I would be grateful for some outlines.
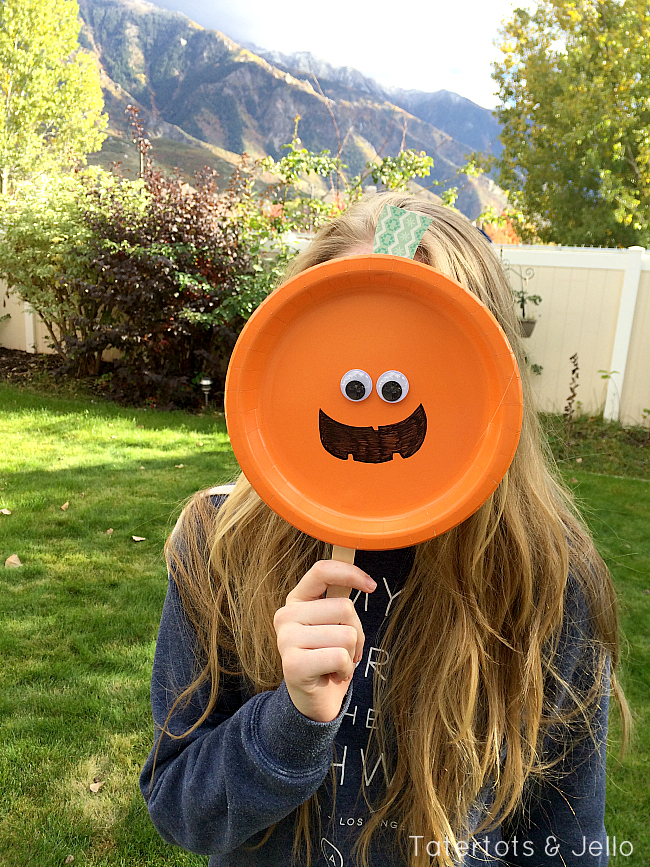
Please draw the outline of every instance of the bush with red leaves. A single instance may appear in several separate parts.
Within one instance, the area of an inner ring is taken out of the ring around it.
[[[111,183],[87,185],[85,214],[92,231],[91,247],[77,252],[88,261],[88,278],[63,278],[78,296],[78,313],[68,334],[61,335],[69,368],[78,373],[96,375],[107,368],[101,361],[104,350],[117,349],[120,355],[104,378],[112,395],[123,402],[192,408],[199,405],[202,395],[195,382],[205,373],[215,381],[214,397],[222,393],[228,358],[245,320],[269,289],[266,282],[258,276],[243,211],[251,186],[242,171],[235,171],[225,192],[219,192],[216,173],[207,168],[197,176],[195,189],[153,168],[148,145],[135,109],[131,109],[134,137],[142,155],[142,176],[140,184],[118,179]]]

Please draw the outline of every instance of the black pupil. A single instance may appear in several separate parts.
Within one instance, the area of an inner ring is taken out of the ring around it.
[[[402,388],[400,384],[394,380],[390,380],[382,385],[382,395],[386,401],[394,402],[399,400],[402,395]]]
[[[360,400],[364,398],[366,393],[365,385],[360,380],[351,380],[346,384],[345,389],[346,395],[353,400]]]

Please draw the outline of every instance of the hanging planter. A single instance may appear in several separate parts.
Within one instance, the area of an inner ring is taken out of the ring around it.
[[[519,319],[520,331],[522,336],[526,338],[530,337],[532,334],[537,320],[533,319]]]
[[[534,268],[530,267],[515,266],[503,259],[503,247],[501,253],[501,263],[505,274],[509,282],[515,304],[520,309],[519,324],[521,337],[527,338],[531,336],[535,326],[536,320],[530,317],[529,310],[532,305],[537,306],[543,301],[540,295],[527,293],[530,280],[535,276]],[[513,288],[511,276],[516,276],[521,284],[519,289]]]

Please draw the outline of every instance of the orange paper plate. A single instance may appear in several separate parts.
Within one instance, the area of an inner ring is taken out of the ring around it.
[[[503,331],[487,308],[471,292],[427,265],[404,258],[373,254],[332,260],[304,271],[270,295],[247,322],[233,351],[226,380],[225,407],[228,429],[236,458],[247,479],[270,508],[300,530],[323,541],[349,548],[388,549],[419,543],[447,531],[474,513],[497,487],[510,464],[518,444],[522,415],[522,391],[517,363]],[[388,380],[388,398],[402,394],[400,401],[381,399],[381,386]],[[364,399],[350,399],[343,391],[352,379],[351,394],[357,398],[365,386]]]

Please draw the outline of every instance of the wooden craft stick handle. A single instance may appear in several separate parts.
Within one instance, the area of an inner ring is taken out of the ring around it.
[[[332,549],[331,559],[353,564],[354,562],[356,552],[355,549],[351,549],[335,545],[333,544]]]
[[[355,556],[355,550],[339,546],[333,545],[331,559],[353,564]],[[330,586],[327,591],[326,598],[339,597],[345,597],[349,598],[352,588],[341,586]]]

